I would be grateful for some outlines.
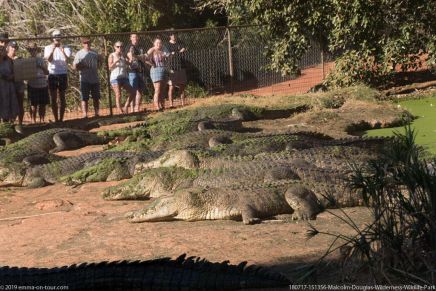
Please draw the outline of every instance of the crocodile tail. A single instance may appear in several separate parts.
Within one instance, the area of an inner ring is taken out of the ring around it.
[[[56,268],[32,268],[0,267],[0,283],[7,285],[32,286],[38,285],[53,286],[68,286],[68,290],[182,290],[237,290],[247,288],[264,288],[289,286],[290,282],[284,276],[271,272],[264,268],[252,266],[246,267],[245,263],[231,266],[227,260],[221,263],[212,263],[204,259],[193,257],[186,258],[186,254],[175,259],[165,258],[146,261],[121,261],[94,263],[87,263]]]

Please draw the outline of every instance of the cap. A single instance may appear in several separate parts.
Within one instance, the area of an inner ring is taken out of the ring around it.
[[[9,40],[9,36],[7,32],[0,32],[0,41],[7,41]]]
[[[81,43],[89,43],[90,42],[90,38],[86,37],[81,37],[80,39]]]
[[[13,47],[17,49],[18,49],[18,45],[16,41],[11,41],[8,43],[8,47]]]
[[[60,30],[57,29],[53,31],[52,34],[53,37],[61,37],[62,35],[60,31]]]

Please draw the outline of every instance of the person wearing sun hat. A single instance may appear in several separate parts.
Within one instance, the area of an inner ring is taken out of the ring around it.
[[[9,42],[9,36],[7,32],[0,32],[0,46],[2,47],[6,47],[8,42]]]
[[[71,57],[72,53],[71,49],[61,43],[62,33],[58,30],[52,31],[53,43],[45,47],[44,52],[44,57],[48,62],[48,68],[49,74],[48,79],[48,83],[50,95],[50,100],[55,122],[63,121],[66,104],[65,93],[68,86],[68,76],[67,78],[68,69],[67,60]],[[59,110],[57,104],[59,98]]]
[[[83,116],[85,119],[88,115],[88,102],[90,95],[92,96],[94,108],[95,116],[99,115],[100,84],[98,73],[98,69],[102,62],[102,58],[95,50],[91,49],[90,39],[87,37],[83,37],[80,39],[83,46],[81,50],[76,53],[75,58],[73,62],[73,68],[79,71],[80,77],[80,83],[81,101]]]
[[[49,74],[45,60],[37,54],[41,51],[35,42],[26,48],[29,53],[31,57],[36,59],[37,73],[37,77],[34,79],[28,80],[27,85],[27,93],[31,106],[30,110],[31,116],[33,123],[36,123],[36,115],[38,110],[39,118],[39,122],[41,123],[45,122],[46,105],[50,104],[49,99],[49,92],[48,88],[47,75]]]
[[[13,122],[19,114],[19,108],[15,90],[13,68],[13,64],[11,59],[7,55],[6,47],[4,46],[0,45],[0,120],[3,122]]]

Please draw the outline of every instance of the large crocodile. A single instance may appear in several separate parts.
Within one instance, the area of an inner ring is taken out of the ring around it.
[[[107,291],[116,290],[159,290],[163,291],[184,290],[241,290],[248,289],[289,287],[291,283],[288,279],[279,273],[275,273],[265,268],[253,266],[246,266],[246,262],[231,266],[227,261],[220,263],[212,263],[206,260],[182,255],[176,259],[164,258],[145,261],[124,261],[93,263],[87,263],[56,268],[32,268],[0,267],[0,283],[10,290],[20,290],[16,286],[25,288],[27,286],[64,287],[70,290],[103,290]]]
[[[31,164],[40,164],[47,163],[54,160],[58,160],[59,158],[52,154],[64,150],[80,148],[87,145],[102,144],[107,142],[107,138],[98,136],[96,134],[85,131],[66,128],[53,128],[33,134],[21,140],[6,146],[0,153],[0,181],[7,176],[11,170],[16,168],[18,164],[24,163],[28,165]]]
[[[320,168],[301,159],[295,159],[281,162],[271,161],[260,163],[256,161],[244,161],[236,164],[231,168],[205,169],[186,169],[178,167],[165,167],[148,169],[137,175],[131,179],[116,186],[107,188],[103,193],[103,198],[110,200],[122,200],[152,198],[168,195],[179,189],[194,187],[213,187],[218,188],[248,185],[261,182],[265,183],[283,180],[298,179],[302,180],[308,183],[327,183],[333,185],[343,183],[348,172],[346,170],[326,169]]]
[[[297,159],[303,159],[313,164],[318,167],[341,169],[347,168],[347,161],[351,161],[356,163],[376,157],[379,152],[371,148],[364,148],[349,146],[326,146],[296,151],[272,153],[268,153],[262,152],[256,155],[236,156],[224,156],[205,150],[176,150],[168,151],[158,159],[147,163],[138,164],[136,168],[136,173],[141,173],[144,169],[163,167],[169,167],[173,166],[191,169],[200,168],[204,169],[223,168],[233,168],[243,163],[252,162],[258,164],[271,163],[282,164]]]
[[[94,169],[94,173],[89,172],[88,176],[84,175],[83,176],[84,181],[78,181],[70,180],[69,183],[76,183],[96,181],[117,180],[128,178],[132,176],[136,164],[146,162],[157,158],[163,153],[159,152],[152,152],[136,153],[124,152],[107,151],[103,152],[97,152],[87,153],[74,157],[67,158],[62,160],[27,168],[22,171],[12,172],[4,181],[10,185],[34,187],[40,187],[48,184],[52,184],[58,182],[60,178],[74,173],[81,170],[84,171],[89,167],[98,167],[100,162],[106,162],[105,166]],[[92,174],[96,175],[93,177],[88,177]]]
[[[314,192],[302,180],[286,180],[273,183],[265,183],[245,186],[222,188],[210,188],[198,187],[178,190],[173,195],[161,196],[141,210],[130,212],[125,216],[132,222],[146,222],[180,220],[192,221],[225,219],[236,220],[241,220],[246,224],[251,224],[259,222],[263,219],[282,214],[292,214],[292,218],[296,220],[314,219],[319,212],[325,207],[345,207],[362,205],[363,201],[357,193],[333,184],[327,186],[332,188],[323,193],[319,191]],[[314,186],[321,187],[320,183],[313,183]]]

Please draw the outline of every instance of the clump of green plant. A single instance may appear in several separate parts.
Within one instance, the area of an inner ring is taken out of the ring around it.
[[[197,83],[191,81],[186,85],[185,92],[186,96],[190,98],[204,98],[208,96],[210,96],[209,95],[208,91]]]
[[[15,132],[13,123],[6,122],[4,123],[0,123],[0,138],[11,136]]]
[[[196,130],[199,121],[207,119],[220,119],[230,117],[233,108],[237,108],[242,111],[246,111],[256,118],[261,116],[261,115],[264,110],[260,108],[241,105],[229,104],[220,104],[222,105],[200,107],[188,108],[176,111],[166,112],[158,116],[152,118],[147,126],[149,134],[153,137],[160,136],[166,140],[171,140],[173,136],[185,133],[189,131]]]
[[[340,95],[330,95],[332,96],[327,96],[322,98],[321,100],[321,104],[323,108],[334,109],[340,108],[346,101],[345,97]]]
[[[435,283],[436,267],[436,159],[425,160],[425,151],[415,144],[416,133],[408,126],[403,134],[396,133],[396,138],[386,150],[381,159],[369,161],[366,167],[354,167],[349,186],[361,192],[363,200],[371,209],[373,216],[373,222],[362,230],[343,211],[344,217],[336,216],[350,225],[357,232],[355,236],[336,235],[324,233],[335,237],[335,241],[342,240],[346,243],[329,249],[326,255],[337,249],[347,246],[348,250],[346,257],[349,261],[354,261],[353,266],[359,269],[363,265],[369,269],[374,284],[424,284],[431,285]],[[309,237],[322,233],[312,226]]]
[[[87,167],[74,173],[70,175],[65,176],[60,179],[62,183],[69,185],[75,185],[82,184],[88,182],[97,182],[106,181],[111,175],[115,175],[119,176],[119,179],[128,178],[130,175],[127,170],[126,165],[126,158],[107,158],[93,166]]]

